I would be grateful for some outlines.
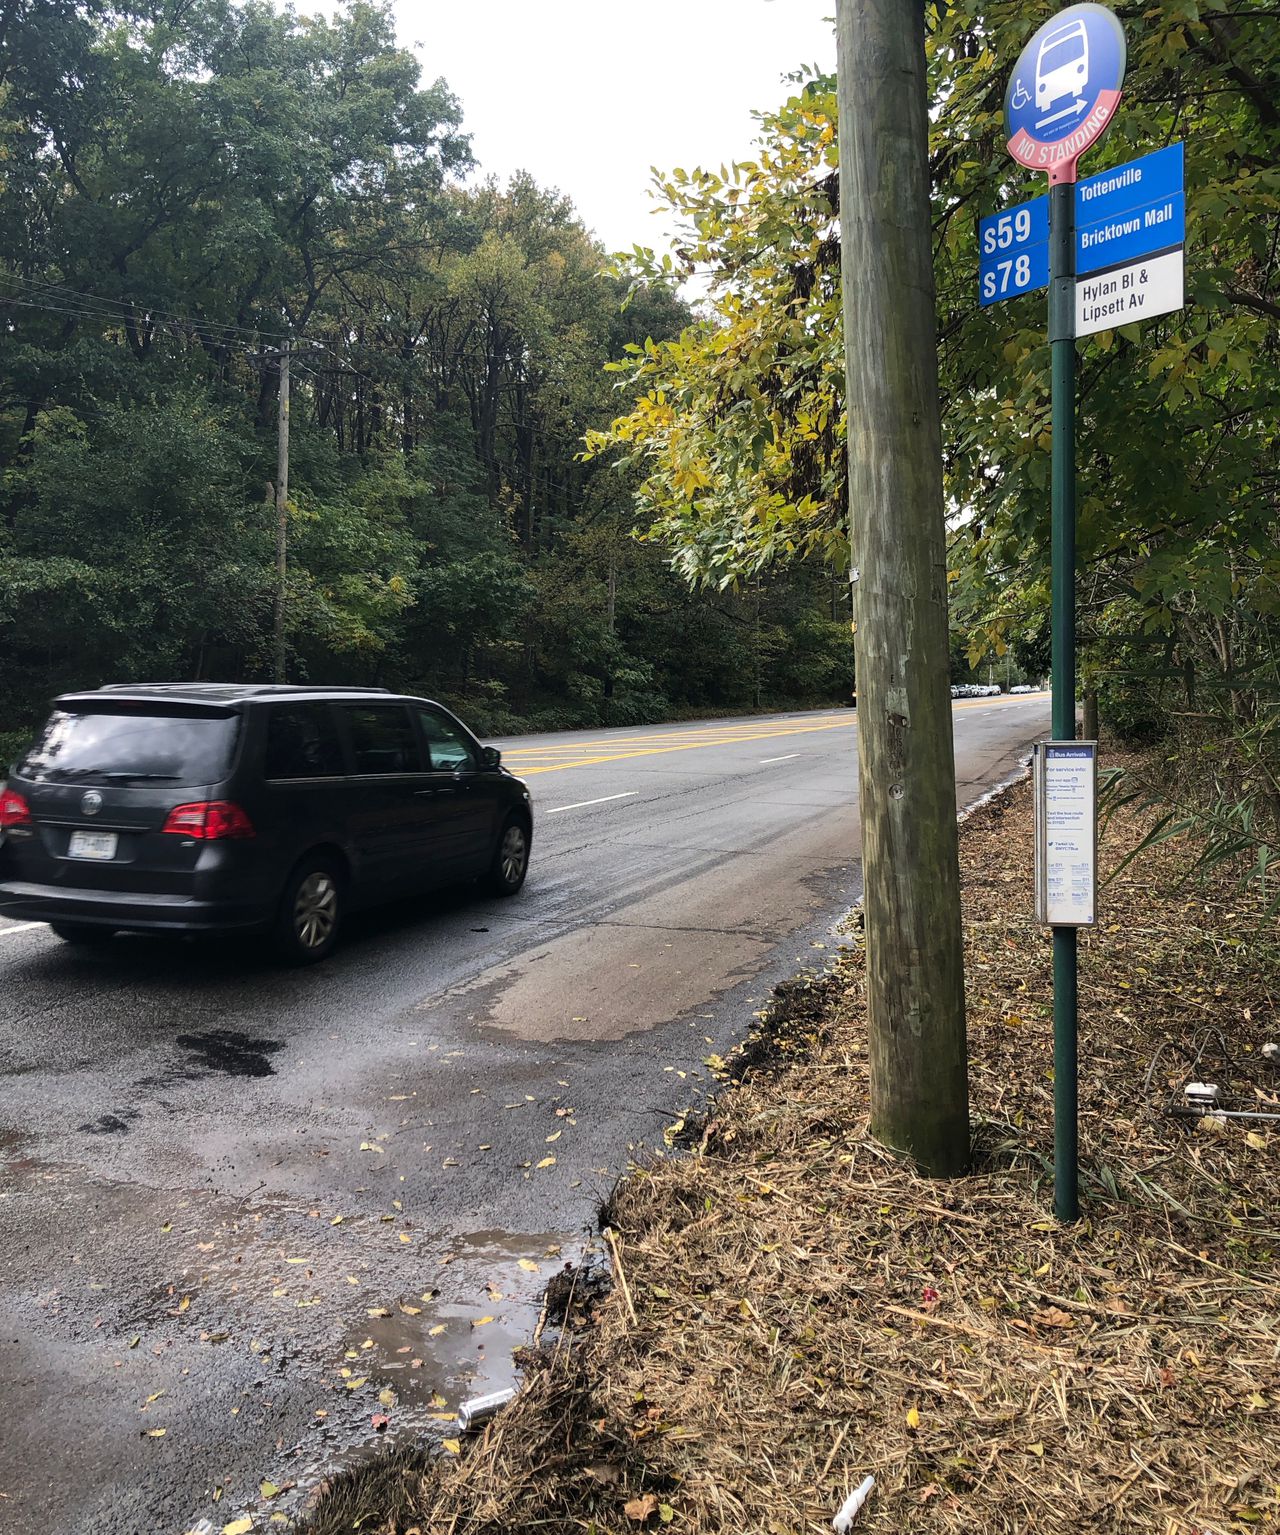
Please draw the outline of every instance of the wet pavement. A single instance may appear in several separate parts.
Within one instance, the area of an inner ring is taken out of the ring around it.
[[[39,926],[0,923],[0,1522],[7,1535],[182,1531],[251,1512],[263,1528],[351,1455],[425,1432],[451,1439],[460,1400],[513,1380],[512,1352],[533,1333],[545,1282],[591,1245],[597,1208],[636,1148],[661,1148],[663,1126],[714,1087],[706,1058],[740,1039],[773,983],[826,956],[834,925],[858,892],[853,715],[823,714],[523,739],[503,746],[510,767],[528,775],[539,813],[527,891],[508,903],[458,891],[358,918],[327,965],[286,972],[246,945],[119,938],[105,949],[72,951]],[[1006,774],[1047,722],[1047,700],[1037,697],[956,707],[958,803],[968,803]]]

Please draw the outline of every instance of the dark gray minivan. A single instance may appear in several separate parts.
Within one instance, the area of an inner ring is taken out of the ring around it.
[[[332,949],[345,914],[352,909],[454,882],[482,879],[496,895],[514,895],[524,884],[533,829],[529,791],[450,712],[429,700],[371,689],[207,684],[150,684],[108,687],[60,696],[42,733],[0,789],[0,915],[47,922],[68,942],[99,942],[121,930],[189,933],[230,930],[271,932],[281,952],[296,964],[320,960]]]

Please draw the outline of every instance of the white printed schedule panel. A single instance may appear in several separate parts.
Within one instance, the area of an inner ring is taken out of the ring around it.
[[[1036,919],[1050,926],[1088,926],[1096,922],[1096,742],[1038,742],[1035,759],[1036,839]]]

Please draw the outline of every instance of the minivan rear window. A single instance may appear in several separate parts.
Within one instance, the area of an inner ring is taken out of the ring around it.
[[[145,711],[56,710],[37,741],[18,765],[18,773],[31,781],[139,784],[153,782],[185,786],[213,784],[227,777],[235,748],[240,715],[197,715],[159,711],[149,705]]]

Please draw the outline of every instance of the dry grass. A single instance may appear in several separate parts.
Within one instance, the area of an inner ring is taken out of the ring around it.
[[[970,820],[963,838],[975,1146],[974,1173],[953,1183],[926,1182],[868,1138],[860,950],[846,951],[832,977],[799,983],[768,1026],[780,1059],[726,1090],[691,1154],[659,1159],[624,1183],[609,1208],[626,1277],[576,1344],[534,1361],[526,1391],[458,1461],[401,1464],[395,1493],[358,1525],[367,1532],[636,1531],[816,1533],[866,1472],[879,1483],[856,1528],[884,1532],[1154,1532],[1165,1535],[1275,1528],[1280,1521],[1280,1298],[1277,1128],[1238,1120],[1218,1132],[1150,1110],[1143,1082],[1156,1049],[1213,1024],[1262,1088],[1280,1089],[1280,1074],[1251,1052],[1278,1033],[1269,934],[1248,931],[1225,889],[1178,893],[1170,887],[1187,854],[1172,843],[1152,851],[1105,893],[1104,924],[1082,941],[1082,1223],[1062,1230],[1050,1218],[1051,1040],[1048,939],[1029,919],[1029,792],[1024,784]],[[1167,1047],[1161,1097],[1186,1069]],[[350,1530],[334,1518],[317,1509],[316,1531]],[[1131,822],[1110,843],[1129,846]]]

